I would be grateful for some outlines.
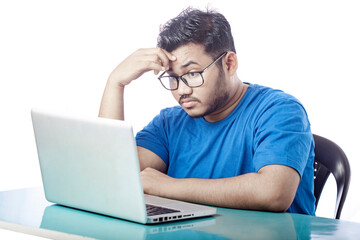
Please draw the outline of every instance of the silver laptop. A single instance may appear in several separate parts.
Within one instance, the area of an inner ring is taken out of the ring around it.
[[[131,125],[123,121],[100,118],[91,118],[79,117],[33,109],[31,112],[45,195],[46,199],[51,202],[66,206],[146,224],[158,223],[213,215],[217,213],[215,208],[144,194],[141,182],[137,149]]]

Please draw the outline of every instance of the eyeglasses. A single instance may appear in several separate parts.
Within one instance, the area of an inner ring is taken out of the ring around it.
[[[192,88],[199,87],[204,84],[203,72],[204,72],[213,65],[224,56],[227,52],[224,52],[211,63],[201,71],[189,72],[180,76],[163,76],[167,73],[166,72],[165,70],[158,78],[165,89],[173,91],[174,90],[178,89],[179,85],[179,79],[181,79],[187,86]]]

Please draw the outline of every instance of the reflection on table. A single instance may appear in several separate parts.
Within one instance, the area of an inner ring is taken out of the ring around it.
[[[0,192],[0,221],[34,228],[33,234],[41,236],[41,231],[50,230],[98,239],[200,239],[313,239],[357,239],[360,234],[360,224],[356,223],[289,213],[276,213],[218,208],[216,216],[154,225],[146,225],[70,208],[50,203],[45,200],[42,188],[32,188]]]

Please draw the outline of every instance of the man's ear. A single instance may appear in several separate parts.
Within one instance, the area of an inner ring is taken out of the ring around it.
[[[238,61],[236,53],[229,51],[225,56],[225,61],[226,71],[228,72],[229,76],[233,76],[236,72],[238,67]]]

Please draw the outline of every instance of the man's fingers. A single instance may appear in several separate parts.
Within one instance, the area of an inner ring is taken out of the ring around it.
[[[156,48],[155,51],[156,57],[158,58],[157,61],[159,61],[161,66],[162,65],[165,69],[166,70],[170,69],[169,68],[170,61],[175,61],[176,59],[176,57],[170,53],[165,50],[160,48]]]
[[[174,61],[176,60],[176,56],[170,53],[163,49],[161,49],[166,55],[169,60]]]
[[[166,69],[167,70],[169,69],[169,65],[170,61],[176,61],[176,59],[175,55],[172,54],[163,49],[161,49],[161,51],[163,54],[163,55],[161,54],[161,56],[165,56],[165,58],[163,58],[160,57],[162,61],[165,59],[165,60],[166,61],[164,65],[164,61],[163,64],[163,65]]]
[[[144,60],[147,59],[145,60],[156,62],[160,62],[158,63],[166,69],[164,70],[168,70],[169,68],[170,61],[176,61],[176,57],[172,54],[165,50],[160,48],[151,48],[147,49],[139,49],[137,53],[138,53],[137,56],[140,57]]]
[[[165,67],[164,67],[158,62],[151,62],[151,61],[147,63],[147,70],[153,70],[156,75],[161,71],[165,71]]]

